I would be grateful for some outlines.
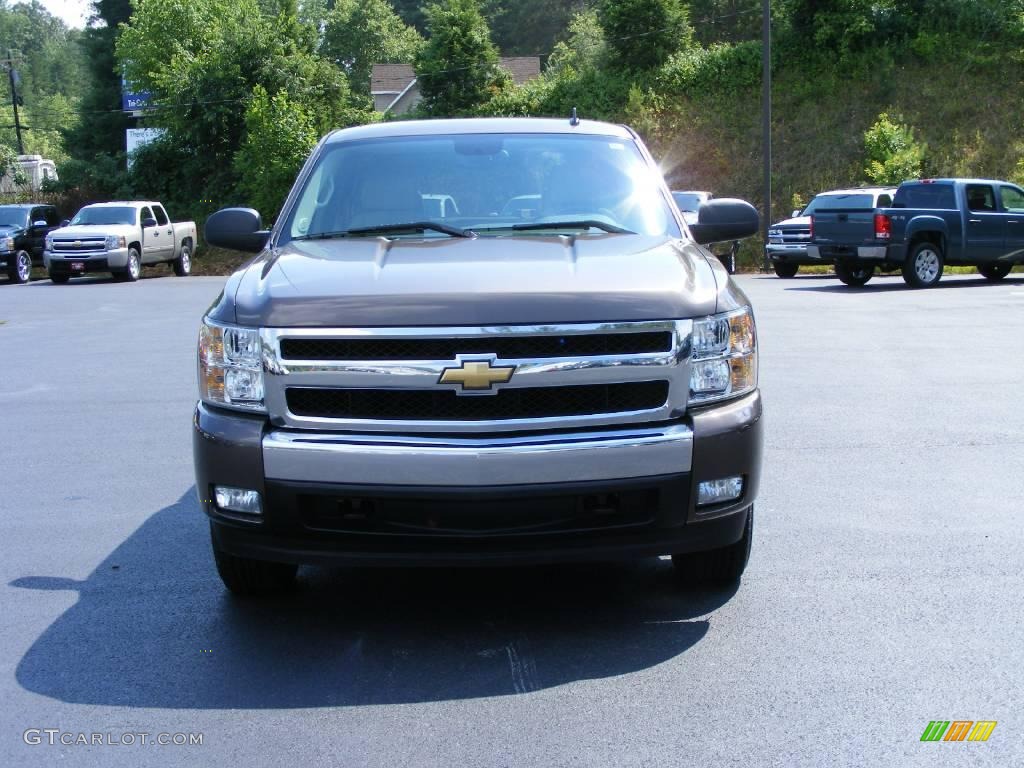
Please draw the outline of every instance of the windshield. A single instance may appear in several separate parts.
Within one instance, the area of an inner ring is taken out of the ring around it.
[[[704,201],[702,195],[695,193],[677,192],[673,192],[672,195],[679,209],[686,212],[697,212],[700,206]]]
[[[97,206],[82,208],[71,221],[71,225],[134,225],[136,221],[136,209],[128,206]]]
[[[807,216],[817,211],[837,209],[872,209],[876,207],[873,194],[857,193],[822,195],[815,197],[801,215]]]
[[[373,227],[390,227],[387,237],[435,238],[452,236],[436,229],[422,227],[398,232],[393,225],[412,223],[439,223],[481,236],[558,236],[563,230],[598,234],[626,231],[639,234],[681,236],[661,188],[661,177],[646,161],[633,141],[601,136],[548,134],[470,134],[386,138],[329,144],[317,160],[283,226],[279,242],[361,230],[360,235],[373,235]]]
[[[26,228],[28,220],[28,212],[25,208],[20,208],[0,206],[0,227],[21,228]]]

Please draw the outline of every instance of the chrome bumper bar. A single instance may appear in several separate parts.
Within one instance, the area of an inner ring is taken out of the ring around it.
[[[692,463],[693,433],[689,427],[679,423],[666,426],[565,434],[476,438],[401,436],[369,434],[270,432],[262,440],[265,473],[268,479],[339,484],[375,484],[429,486],[485,486],[571,482],[629,478],[690,472]]]

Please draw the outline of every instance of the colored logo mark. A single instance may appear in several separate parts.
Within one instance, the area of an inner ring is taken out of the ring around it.
[[[997,721],[930,721],[920,739],[922,741],[987,741],[997,724]]]

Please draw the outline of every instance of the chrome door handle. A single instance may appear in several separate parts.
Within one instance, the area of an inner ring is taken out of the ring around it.
[[[979,219],[969,219],[968,222],[971,223],[981,223],[981,220]]]

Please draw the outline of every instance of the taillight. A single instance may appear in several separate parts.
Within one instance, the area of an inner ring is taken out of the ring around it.
[[[889,216],[884,214],[874,214],[874,221],[875,239],[891,239],[891,220]]]

